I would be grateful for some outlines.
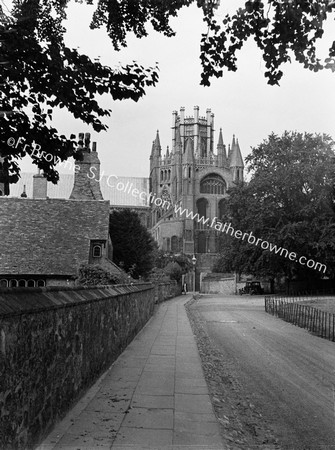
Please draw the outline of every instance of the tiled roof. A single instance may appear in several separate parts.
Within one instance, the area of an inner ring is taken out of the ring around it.
[[[140,193],[145,192],[148,196],[149,192],[149,178],[131,177],[114,177],[103,176],[100,183],[101,190],[104,200],[108,200],[111,205],[134,206],[147,206],[147,201],[140,198],[138,194],[137,196],[132,195],[132,190],[137,189]],[[48,197],[53,198],[68,199],[71,195],[74,179],[74,174],[60,174],[60,178],[58,184],[48,183]],[[28,198],[32,198],[33,188],[33,173],[21,173],[21,177],[17,183],[10,185],[10,197],[20,197],[23,191],[25,185]]]
[[[95,239],[108,241],[109,225],[109,203],[105,201],[85,201],[54,199],[36,199],[0,197],[0,274],[14,275],[19,274],[42,275],[76,275],[78,266],[82,263],[88,263],[90,244],[90,240]]]

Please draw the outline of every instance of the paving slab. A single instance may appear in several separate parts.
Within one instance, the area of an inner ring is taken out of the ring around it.
[[[184,305],[192,296],[188,295],[170,300],[159,305],[154,315],[133,341],[116,361],[54,429],[37,450],[213,450],[226,450],[220,435],[220,429],[209,396],[196,343],[187,316]]]

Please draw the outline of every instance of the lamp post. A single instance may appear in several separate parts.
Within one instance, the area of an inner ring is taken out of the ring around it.
[[[192,258],[193,270],[193,291],[195,294],[195,274],[196,262],[197,260],[194,254]]]

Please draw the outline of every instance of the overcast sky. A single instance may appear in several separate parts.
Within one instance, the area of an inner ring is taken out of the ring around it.
[[[176,37],[167,38],[153,31],[149,37],[140,40],[130,37],[128,47],[120,52],[115,52],[104,30],[89,30],[89,23],[94,7],[73,3],[69,6],[67,44],[93,57],[99,56],[103,64],[114,66],[119,62],[126,64],[135,60],[147,67],[159,62],[160,78],[156,87],[147,89],[146,96],[138,101],[113,101],[105,96],[101,101],[103,105],[112,109],[112,117],[105,119],[109,127],[107,132],[96,133],[86,125],[73,118],[62,110],[56,113],[54,125],[65,134],[91,131],[93,140],[98,142],[98,150],[103,171],[106,175],[110,174],[145,177],[149,176],[149,159],[152,143],[158,128],[164,152],[168,144],[171,148],[171,131],[172,111],[184,106],[188,115],[193,115],[193,106],[200,106],[200,115],[204,115],[209,107],[215,115],[216,143],[220,127],[222,128],[225,144],[230,143],[234,133],[239,140],[243,157],[250,153],[250,147],[259,145],[271,132],[280,134],[288,130],[328,133],[335,139],[335,74],[326,71],[314,73],[302,68],[296,63],[286,65],[280,87],[268,85],[263,75],[264,64],[256,45],[251,41],[241,49],[237,72],[225,72],[224,77],[213,81],[211,87],[200,87],[200,38],[205,29],[201,17],[201,11],[195,6],[181,9],[179,17],[170,21],[177,33]],[[224,7],[216,12],[221,17],[228,7],[237,6],[244,2],[233,0],[220,0]],[[21,166],[24,171],[32,171],[33,167],[26,159]],[[328,49],[329,40],[321,48]]]

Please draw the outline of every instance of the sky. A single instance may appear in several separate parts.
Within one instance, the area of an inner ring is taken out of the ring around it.
[[[114,51],[106,32],[102,30],[89,30],[89,23],[95,7],[71,2],[68,9],[66,44],[74,48],[78,47],[92,58],[100,57],[101,62],[112,67],[136,61],[145,66],[152,66],[159,62],[159,81],[156,87],[147,88],[145,96],[137,102],[131,100],[114,101],[106,96],[101,98],[102,106],[113,109],[111,116],[103,119],[109,128],[106,132],[97,133],[88,126],[62,110],[56,112],[53,123],[60,132],[66,135],[82,132],[91,132],[92,140],[97,142],[97,148],[101,162],[101,169],[105,175],[114,174],[120,176],[149,177],[149,159],[152,143],[158,129],[163,151],[171,144],[172,111],[185,107],[185,116],[191,116],[195,105],[200,106],[200,115],[205,116],[207,107],[215,114],[215,140],[217,144],[219,129],[222,128],[225,144],[230,143],[234,134],[238,137],[243,158],[271,133],[281,134],[286,130],[326,133],[335,138],[335,75],[329,71],[311,72],[294,62],[284,66],[284,75],[279,86],[269,86],[264,76],[264,64],[260,52],[252,41],[248,41],[240,52],[237,72],[224,72],[223,78],[212,80],[210,87],[200,86],[200,40],[205,28],[201,18],[201,12],[195,5],[181,10],[178,17],[170,21],[177,34],[170,39],[152,31],[147,38],[139,39],[129,36],[128,47],[119,52]],[[221,0],[222,5],[216,13],[219,18],[245,2],[238,0]],[[36,167],[30,163],[29,157],[20,164],[23,171],[35,171]],[[319,49],[323,52],[329,47],[330,39],[326,38]],[[66,168],[59,171],[66,172]]]

